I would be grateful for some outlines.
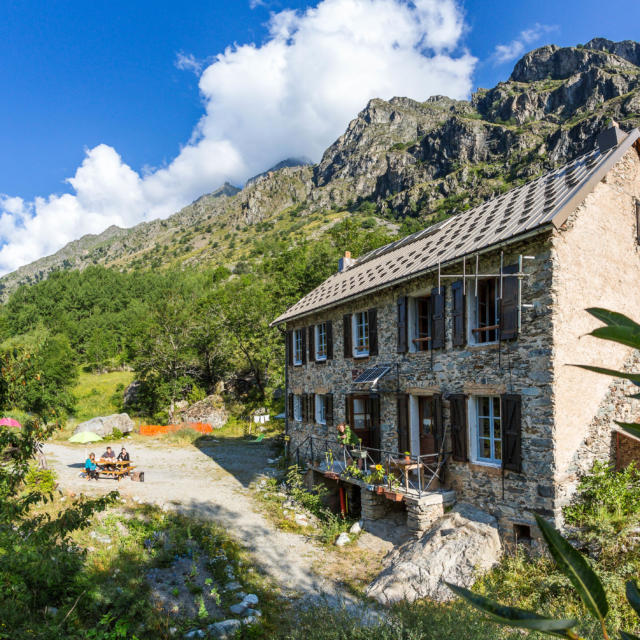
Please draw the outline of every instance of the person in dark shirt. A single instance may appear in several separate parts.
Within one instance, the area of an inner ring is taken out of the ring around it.
[[[117,459],[117,460],[122,461],[130,461],[130,457],[129,454],[123,446],[120,453],[118,454]]]
[[[116,457],[114,452],[110,446],[107,446],[106,450],[102,455],[102,459],[113,459]]]

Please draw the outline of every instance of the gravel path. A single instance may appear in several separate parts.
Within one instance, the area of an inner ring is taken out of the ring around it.
[[[314,573],[312,565],[325,550],[297,535],[278,530],[261,514],[256,511],[250,495],[249,484],[268,469],[269,448],[264,444],[252,444],[232,439],[200,446],[164,447],[156,442],[143,443],[133,442],[127,447],[136,466],[145,473],[145,483],[102,479],[96,483],[79,477],[89,450],[83,445],[66,445],[47,443],[45,450],[49,465],[56,470],[62,488],[78,493],[92,494],[105,493],[115,488],[124,496],[148,503],[173,506],[176,510],[218,522],[253,554],[256,564],[281,587],[285,596],[316,602],[324,599],[332,607],[343,604],[355,613],[361,611],[363,605],[333,582]],[[105,445],[97,443],[90,448],[100,457]],[[365,607],[362,613],[368,617]]]

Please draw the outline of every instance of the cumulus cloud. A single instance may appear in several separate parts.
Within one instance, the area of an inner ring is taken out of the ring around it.
[[[324,0],[304,11],[284,10],[270,15],[268,36],[262,44],[233,45],[213,58],[206,68],[193,55],[177,54],[176,66],[200,74],[199,84],[205,112],[175,159],[167,166],[139,173],[128,166],[114,149],[104,144],[87,150],[85,160],[68,181],[73,193],[54,195],[25,202],[18,197],[0,196],[0,272],[5,272],[61,248],[65,243],[86,233],[99,233],[110,225],[131,226],[142,221],[170,215],[195,198],[227,181],[238,184],[287,157],[308,157],[315,161],[370,98],[404,95],[421,100],[440,92],[459,99],[468,95],[476,60],[459,46],[466,24],[456,0]]]
[[[192,54],[186,54],[183,52],[178,52],[174,63],[176,68],[193,72],[197,75],[201,74],[203,66],[203,62],[199,60]]]
[[[517,38],[506,44],[500,44],[495,47],[493,55],[494,64],[501,64],[512,61],[520,57],[524,53],[528,46],[537,41],[545,34],[557,29],[557,25],[545,25],[537,23],[530,28],[521,31]]]

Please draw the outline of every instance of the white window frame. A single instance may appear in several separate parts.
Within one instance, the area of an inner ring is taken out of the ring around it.
[[[327,360],[327,326],[326,322],[314,326],[315,361],[323,361]],[[321,346],[323,346],[323,352],[319,351]]]
[[[293,417],[294,421],[298,422],[302,422],[302,397],[298,394],[294,394],[293,399]]]
[[[469,288],[470,294],[466,296],[467,300],[467,343],[470,345],[477,345],[481,346],[494,344],[498,344],[498,329],[495,330],[496,340],[480,342],[477,340],[478,333],[472,330],[478,328],[479,316],[478,299],[475,293],[475,287],[471,281]],[[496,324],[499,323],[500,285],[499,278],[496,278],[495,312]]]
[[[470,435],[469,439],[470,445],[470,460],[476,464],[500,468],[502,465],[503,448],[502,437],[502,415],[494,416],[494,400],[497,400],[498,411],[501,411],[501,400],[499,396],[491,395],[481,396],[480,395],[470,397],[468,407]],[[489,419],[491,451],[492,457],[487,458],[480,455],[480,433],[479,422],[480,418]],[[488,416],[481,416],[479,413],[480,400],[488,397],[490,401],[489,406],[490,411]],[[501,455],[500,459],[495,457],[495,442],[500,442]]]
[[[352,314],[352,333],[353,355],[356,358],[369,356],[370,348],[369,339],[370,341],[370,335],[368,311],[359,311]],[[359,339],[359,334],[360,330],[364,333],[362,342]],[[366,343],[366,347],[359,347],[359,343]]]
[[[295,329],[292,334],[292,339],[293,361],[294,366],[302,365],[303,361],[303,329]]]
[[[315,394],[315,423],[322,425],[326,425],[326,408],[325,395],[319,394]]]

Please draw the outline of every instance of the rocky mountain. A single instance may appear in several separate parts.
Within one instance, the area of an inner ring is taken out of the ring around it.
[[[241,191],[229,184],[200,198],[166,220],[153,221],[125,230],[113,227],[98,236],[85,236],[53,255],[16,270],[0,280],[5,294],[20,284],[37,281],[54,270],[101,264],[123,269],[153,267],[179,263],[220,263],[232,267],[245,260],[259,257],[262,245],[289,233],[292,242],[315,233],[322,233],[329,225],[358,211],[386,225],[412,219],[414,228],[456,213],[590,150],[609,117],[616,119],[624,131],[640,126],[640,43],[632,41],[614,42],[597,37],[584,45],[562,48],[550,45],[534,50],[518,61],[509,79],[490,89],[478,89],[467,102],[436,95],[423,102],[397,96],[390,100],[372,99],[315,165],[290,159],[249,181]]]

